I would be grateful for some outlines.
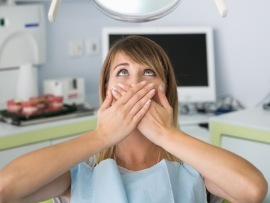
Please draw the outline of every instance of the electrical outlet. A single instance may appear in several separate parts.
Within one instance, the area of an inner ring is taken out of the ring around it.
[[[83,41],[81,40],[71,40],[73,41],[69,41],[69,56],[71,57],[75,57],[82,56],[84,52]]]
[[[100,46],[99,39],[94,37],[91,37],[87,39],[86,42],[86,52],[88,56],[91,56],[99,54],[100,50]]]

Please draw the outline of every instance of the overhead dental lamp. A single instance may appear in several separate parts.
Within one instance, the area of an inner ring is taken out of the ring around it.
[[[110,17],[121,21],[130,22],[145,22],[155,20],[164,16],[168,14],[172,11],[177,7],[181,0],[128,0],[130,1],[124,0],[91,0],[92,2],[97,8]],[[50,8],[48,14],[48,18],[50,22],[54,22],[56,18],[57,13],[62,0],[52,0]],[[224,18],[227,14],[228,10],[225,4],[225,0],[214,0],[220,15]]]

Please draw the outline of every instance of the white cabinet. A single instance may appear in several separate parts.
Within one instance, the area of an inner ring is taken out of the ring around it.
[[[34,125],[24,126],[20,127],[6,124],[0,122],[0,170],[8,163],[14,159],[26,153],[30,152],[34,150],[55,144],[66,140],[71,139],[79,135],[92,130],[95,129],[97,120],[95,115],[86,116],[70,119],[62,120]]]
[[[253,109],[248,109],[230,113],[219,116],[212,118],[210,122],[211,142],[213,144],[229,150],[243,157],[249,161],[257,167],[264,175],[269,185],[270,181],[270,163],[269,159],[270,149],[270,113],[266,111],[261,108],[255,108]],[[268,189],[267,197],[263,203],[270,203],[270,192]]]
[[[28,153],[34,150],[36,150],[40,148],[45,147],[50,145],[50,141],[44,141],[46,142],[42,142],[34,144],[23,146],[6,150],[0,151],[0,169],[1,169],[11,161],[20,156],[26,153]]]
[[[270,163],[269,159],[270,149],[270,144],[268,143],[258,142],[234,137],[223,135],[221,141],[221,147],[233,152],[241,156],[246,159],[258,168],[264,175],[267,181],[269,181],[270,179]],[[265,198],[264,203],[270,203],[270,192],[268,192],[266,199]]]
[[[35,150],[48,146],[72,139],[79,135],[75,135],[73,136],[69,136],[62,138],[51,140],[34,144],[27,145],[19,147],[13,148],[6,150],[0,151],[0,170],[6,165],[13,160],[18,157]]]

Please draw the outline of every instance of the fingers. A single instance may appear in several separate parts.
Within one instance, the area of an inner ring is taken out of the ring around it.
[[[120,99],[129,89],[135,86],[135,84],[129,86],[125,84],[119,83],[115,86],[112,86],[112,91],[113,95],[116,100]],[[170,105],[164,92],[164,89],[161,84],[158,89],[158,92],[159,104],[163,107],[167,109],[170,108]]]
[[[148,105],[150,104],[151,100],[154,95],[156,91],[157,90],[153,89],[151,90],[143,97],[137,102],[133,105],[132,106],[132,107],[129,112],[130,112],[128,116],[133,117],[135,117],[135,121],[138,118],[142,118],[140,117],[146,113],[145,109],[146,110],[148,110]]]
[[[111,91],[113,96],[116,100],[113,104],[113,106],[126,115],[127,120],[132,120],[136,122],[136,120],[140,119],[144,116],[150,105],[151,101],[150,101],[154,95],[156,91],[153,83],[151,84],[146,85],[146,82],[142,82],[131,86],[123,85],[121,84],[117,86],[113,86]]]
[[[126,95],[130,94],[132,95],[128,100],[126,103],[128,105],[125,105],[126,109],[129,111],[131,111],[131,109],[135,109],[139,110],[136,108],[137,106],[142,107],[145,102],[153,97],[155,93],[154,85],[155,84],[151,83],[142,88],[138,90],[136,86],[133,87],[120,99],[119,100],[120,103],[123,97],[124,99]],[[136,91],[135,93],[133,92]]]
[[[128,90],[130,91],[127,91],[124,95],[123,94],[121,98],[119,98],[118,102],[122,104],[124,104],[128,102],[131,98],[137,97],[142,94],[144,94],[142,93],[146,94],[147,89],[149,92],[150,88],[145,88],[146,86],[146,81],[143,81],[137,84],[133,87]],[[137,99],[137,102],[139,99],[141,98]],[[118,93],[120,94],[119,91]],[[120,89],[119,87],[118,89]]]
[[[112,90],[111,91],[113,95],[116,100],[120,99],[122,95],[121,95],[117,89],[118,88],[112,87]]]
[[[128,86],[122,83],[118,83],[118,86],[126,92],[129,90],[130,86]]]
[[[133,119],[134,122],[138,123],[144,116],[150,107],[152,100],[148,100],[138,112],[134,115],[132,119]]]
[[[111,90],[115,99],[117,100],[127,92],[130,88],[131,87],[122,83],[118,83],[118,84],[111,87]]]
[[[122,95],[123,96],[130,88],[130,86],[125,85],[121,83],[117,83],[119,84],[116,86],[112,86],[112,89],[111,87],[113,95],[116,100],[120,99]]]

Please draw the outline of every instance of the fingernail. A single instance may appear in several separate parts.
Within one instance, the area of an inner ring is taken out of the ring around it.
[[[111,86],[112,90],[118,90],[116,86],[112,86],[112,88]]]
[[[112,93],[113,95],[117,95],[116,89],[115,91],[113,88]]]
[[[151,101],[152,100],[148,100],[145,105],[150,105]]]
[[[150,92],[150,94],[154,94],[156,90],[154,89],[153,88]]]
[[[142,81],[140,82],[142,85],[146,84],[146,81]]]
[[[124,85],[122,83],[118,83],[118,86],[122,88],[124,88]]]

